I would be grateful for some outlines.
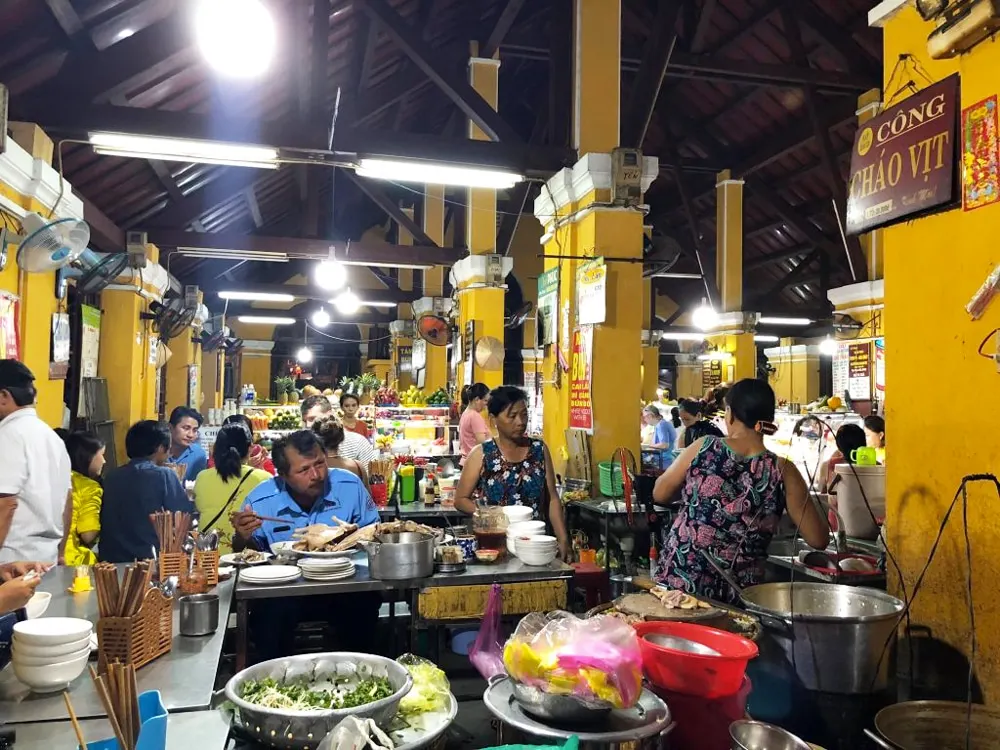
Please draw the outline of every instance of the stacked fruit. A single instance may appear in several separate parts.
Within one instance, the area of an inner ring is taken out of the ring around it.
[[[400,399],[395,389],[385,386],[381,386],[376,392],[374,396],[374,404],[378,406],[396,406],[400,404]]]
[[[432,393],[426,400],[426,404],[430,406],[446,406],[450,404],[451,398],[447,390],[440,388]]]
[[[426,396],[422,390],[412,384],[408,389],[401,394],[401,405],[409,407],[417,407],[425,405],[428,402]]]
[[[275,430],[296,430],[301,428],[302,424],[298,413],[292,410],[283,410],[275,414],[270,420],[268,425],[268,429]]]

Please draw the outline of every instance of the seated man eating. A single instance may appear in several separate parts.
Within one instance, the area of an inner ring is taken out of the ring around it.
[[[334,518],[363,527],[379,522],[377,508],[360,479],[352,473],[341,469],[328,469],[326,454],[317,436],[310,430],[301,430],[275,441],[272,448],[272,458],[278,476],[257,486],[247,497],[243,509],[233,515],[233,549],[238,552],[246,547],[268,552],[274,542],[293,540],[294,531],[316,524],[335,525]],[[375,633],[381,596],[372,592],[322,597],[293,597],[255,603],[251,621],[259,656],[265,660],[291,654],[294,628],[303,620],[326,620],[336,631],[338,649],[374,653]]]

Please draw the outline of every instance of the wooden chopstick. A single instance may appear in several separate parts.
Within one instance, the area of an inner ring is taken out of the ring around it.
[[[91,677],[107,715],[107,717],[120,747],[125,750],[127,747],[121,728],[115,715],[114,705],[109,694],[103,679],[97,673],[91,664],[90,669]]]
[[[83,734],[82,729],[79,723],[71,702],[71,700],[68,692],[64,690],[63,695],[72,726],[77,738],[80,750],[86,750],[87,746]]]

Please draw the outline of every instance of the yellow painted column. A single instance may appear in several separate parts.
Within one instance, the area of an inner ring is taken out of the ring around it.
[[[702,363],[692,354],[686,354],[677,356],[677,369],[674,398],[681,398],[694,399],[701,398],[704,394],[702,384]]]
[[[228,319],[227,323],[233,335],[243,340],[244,344],[240,354],[240,383],[253,384],[258,400],[269,400],[272,388],[271,363],[271,353],[273,349],[275,325],[267,325],[242,323],[234,319]]]
[[[165,407],[166,417],[177,406],[188,405],[204,413],[201,403],[189,403],[191,389],[196,395],[196,400],[201,401],[198,397],[202,391],[202,353],[201,346],[193,341],[193,329],[187,329],[167,343],[172,355],[166,366],[166,398]],[[196,382],[192,390],[189,382],[192,377],[196,378]]]
[[[20,273],[22,283],[21,308],[21,339],[22,360],[35,376],[35,385],[38,392],[36,406],[39,417],[52,427],[62,426],[65,379],[49,379],[49,366],[51,355],[52,315],[60,310],[61,304],[54,296],[56,273]],[[15,263],[12,257],[8,262]]]
[[[444,246],[444,234],[445,198],[443,186],[426,185],[425,189],[422,222],[425,233],[439,245]],[[424,384],[424,391],[429,394],[448,385],[448,351],[446,347],[427,345]],[[433,299],[442,297],[444,293],[444,276],[446,271],[444,267],[438,266],[423,272],[424,284],[423,288],[425,296]]]
[[[608,153],[619,145],[620,131],[620,92],[621,0],[575,0],[574,15],[573,144],[581,158],[588,153]]]
[[[653,293],[652,284],[652,279],[642,279],[642,304],[643,336],[641,362],[642,392],[643,401],[648,402],[656,399],[656,392],[659,382],[659,334],[652,331],[651,297]],[[648,233],[652,228],[644,226],[644,233]]]
[[[876,230],[859,236],[859,240],[867,263],[869,280],[882,279],[884,275],[883,230]],[[868,91],[859,97],[857,114],[859,127],[878,115],[882,107],[882,97],[881,90],[877,88]]]
[[[224,350],[218,349],[214,351],[202,353],[202,386],[201,406],[200,410],[206,413],[209,408],[222,408],[224,401],[224,369],[225,355]]]
[[[405,348],[411,348],[413,343],[413,337],[408,335],[403,335],[393,332],[391,342],[392,370],[395,374],[396,387],[399,392],[408,389],[414,382],[411,371],[404,372],[402,368],[402,350]]]
[[[485,337],[492,337],[504,342],[504,289],[482,287],[458,291],[460,336],[470,321],[476,321],[476,341]],[[467,199],[466,243],[471,255],[490,255],[496,253],[496,191],[491,189],[469,188]],[[472,43],[469,64],[469,83],[495,110],[498,105],[498,79],[500,60],[478,57],[478,44]],[[473,381],[485,383],[490,389],[501,385],[503,380],[503,368],[485,371],[474,365]],[[471,120],[468,124],[469,137],[475,140],[489,139]],[[466,384],[462,366],[458,368],[459,387]]]

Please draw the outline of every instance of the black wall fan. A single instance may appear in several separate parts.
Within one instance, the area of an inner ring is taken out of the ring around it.
[[[162,303],[153,301],[150,305],[150,313],[145,313],[141,317],[152,320],[161,341],[166,342],[180,335],[193,324],[196,313],[196,308],[187,306],[182,298],[172,298]]]

